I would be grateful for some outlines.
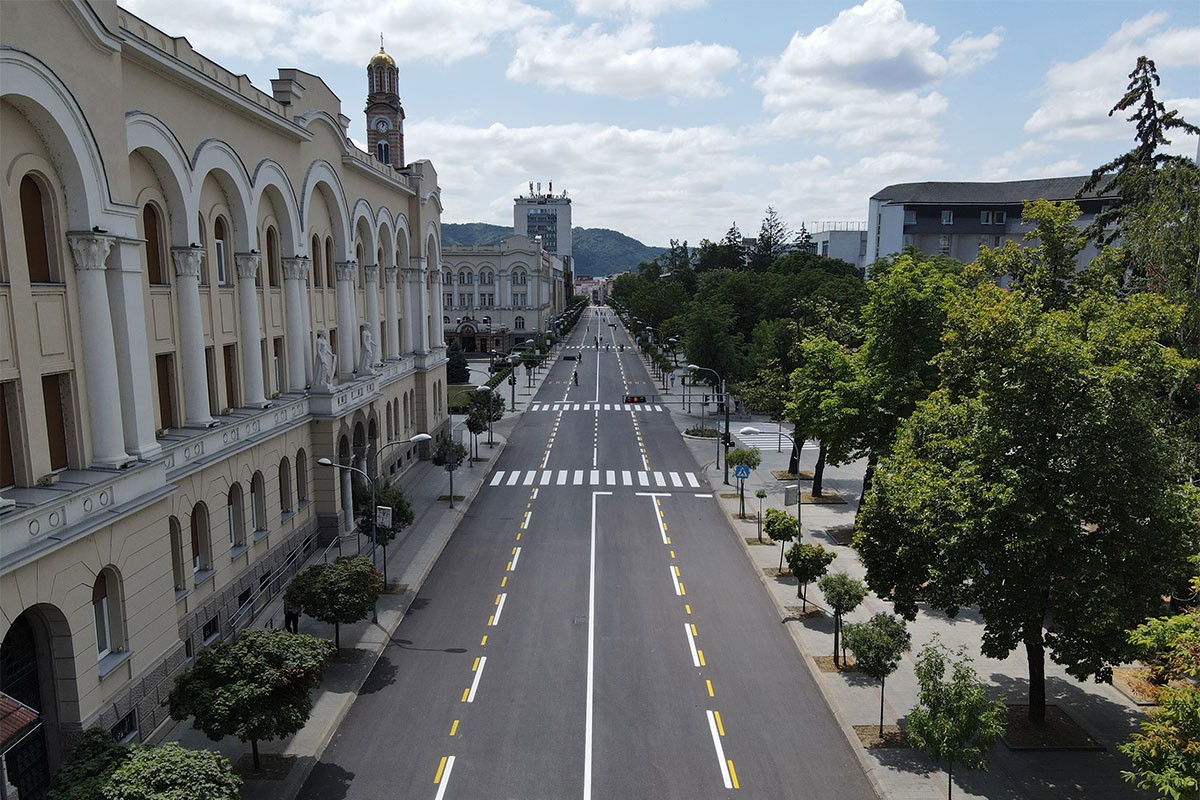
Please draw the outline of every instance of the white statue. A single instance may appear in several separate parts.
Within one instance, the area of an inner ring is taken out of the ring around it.
[[[336,362],[336,355],[332,352],[324,331],[317,333],[314,372],[312,389],[316,391],[328,392],[332,391],[331,383],[334,373]]]
[[[368,326],[363,326],[361,330],[361,346],[360,361],[358,371],[360,375],[375,375],[374,367],[377,362],[375,345],[372,334]]]

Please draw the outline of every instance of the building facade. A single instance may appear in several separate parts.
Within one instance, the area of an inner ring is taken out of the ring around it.
[[[0,741],[9,796],[37,798],[83,728],[99,724],[125,740],[146,740],[167,719],[163,699],[197,650],[235,632],[262,599],[279,588],[290,560],[346,533],[354,525],[349,471],[317,466],[318,458],[392,477],[421,456],[406,440],[446,429],[439,181],[428,160],[404,164],[395,62],[379,53],[368,66],[368,122],[387,116],[366,154],[350,143],[339,101],[317,75],[281,69],[269,95],[196,52],[189,45],[106,0],[0,2],[0,538],[0,698],[36,711],[43,724],[18,744]]]
[[[929,182],[890,185],[873,195],[869,202],[866,268],[875,261],[911,246],[924,253],[948,255],[965,262],[973,262],[981,247],[999,248],[1007,241],[1021,242],[1029,227],[1021,224],[1023,202],[1042,199],[1058,202],[1070,200],[1078,204],[1082,213],[1076,224],[1085,227],[1102,208],[1113,202],[1113,198],[1093,195],[1075,198],[1089,176],[1068,177],[991,183],[969,182]],[[1080,269],[1097,254],[1094,245],[1090,244],[1078,257]]]
[[[562,261],[542,247],[543,241],[516,234],[494,245],[444,247],[441,283],[444,327],[447,341],[458,340],[466,353],[506,352],[551,327],[551,320],[563,311],[569,298],[569,276],[565,274]]]
[[[540,181],[536,187],[530,182],[528,195],[514,198],[514,234],[532,239],[540,238],[544,249],[561,260],[565,271],[573,271],[572,254],[572,227],[571,202],[565,190],[557,195],[553,193],[552,181],[548,185],[548,192],[542,193]]]

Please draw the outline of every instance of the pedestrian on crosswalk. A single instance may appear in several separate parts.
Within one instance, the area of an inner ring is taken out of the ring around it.
[[[573,380],[575,385],[579,385],[579,380],[578,373],[577,369],[573,371]]]

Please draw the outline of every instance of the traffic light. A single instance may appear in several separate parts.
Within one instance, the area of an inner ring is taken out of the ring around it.
[[[725,447],[729,448],[732,444],[732,435],[727,432],[721,432],[721,440]]]
[[[511,386],[516,384],[516,378],[515,371],[509,376],[508,382]]]
[[[646,396],[642,395],[628,395],[624,397],[624,402],[628,404],[644,404],[646,401]]]

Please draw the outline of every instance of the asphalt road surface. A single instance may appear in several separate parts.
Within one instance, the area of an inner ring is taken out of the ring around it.
[[[875,795],[719,506],[697,477],[701,473],[629,340],[604,309],[586,310],[564,353],[583,351],[582,362],[558,360],[517,424],[502,454],[300,795],[307,800],[407,798],[492,800],[751,797],[868,799]],[[646,394],[648,403],[632,411],[621,402],[627,394]],[[625,352],[593,343],[600,336],[626,344]]]

